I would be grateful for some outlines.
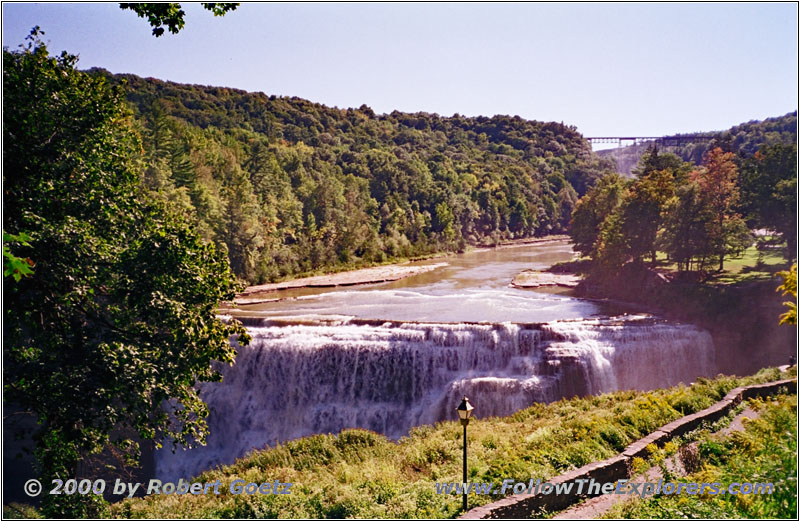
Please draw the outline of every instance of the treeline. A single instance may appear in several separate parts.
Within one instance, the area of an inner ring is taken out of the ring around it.
[[[722,132],[709,132],[699,133],[714,138],[710,143],[688,143],[673,147],[668,150],[675,154],[685,161],[700,165],[708,151],[718,147],[724,151],[736,154],[739,158],[750,158],[760,149],[764,146],[782,144],[789,145],[797,142],[797,110],[785,115],[766,119],[762,121],[752,121],[741,124]]]
[[[598,160],[574,127],[507,116],[469,118],[422,113],[377,115],[365,105],[357,109],[332,108],[297,98],[276,97],[233,89],[185,85],[93,70],[125,85],[144,144],[142,158],[146,185],[192,220],[206,239],[226,248],[234,272],[252,284],[324,268],[351,266],[464,248],[467,244],[564,232],[578,198],[602,175],[611,171],[611,163]]]
[[[649,148],[634,171],[635,178],[631,180],[615,174],[604,177],[579,201],[573,214],[570,232],[577,250],[593,259],[597,269],[615,271],[630,262],[657,264],[657,251],[665,252],[668,262],[676,264],[680,272],[723,270],[725,257],[737,255],[753,243],[752,229],[762,228],[776,233],[784,245],[787,259],[796,257],[797,197],[797,144],[764,144],[752,155],[745,146],[737,155],[718,146],[706,152],[700,167],[684,161],[674,154],[659,152],[655,146]]]
[[[727,152],[732,152],[741,157],[752,157],[763,145],[791,144],[797,142],[797,110],[785,115],[758,121],[752,121],[735,126],[725,131],[693,133],[713,139],[707,143],[688,143],[663,147],[662,150],[671,152],[685,161],[698,165],[702,163],[704,156],[709,150],[718,147]],[[597,151],[599,157],[617,162],[617,171],[625,175],[630,175],[644,153],[649,147],[648,143],[619,148]]]

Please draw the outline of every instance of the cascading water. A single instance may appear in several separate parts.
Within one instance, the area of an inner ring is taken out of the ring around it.
[[[411,427],[456,417],[453,409],[464,393],[471,398],[478,417],[507,415],[537,402],[548,402],[567,396],[602,393],[620,389],[647,389],[685,382],[716,372],[711,335],[692,326],[638,319],[560,321],[536,325],[509,324],[433,324],[427,323],[313,324],[249,327],[253,340],[248,347],[240,347],[235,366],[220,366],[224,381],[202,385],[201,395],[210,408],[208,445],[193,450],[159,451],[156,456],[156,475],[163,479],[187,478],[216,465],[230,462],[254,449],[314,433],[336,433],[344,428],[361,427],[394,437],[405,435]]]

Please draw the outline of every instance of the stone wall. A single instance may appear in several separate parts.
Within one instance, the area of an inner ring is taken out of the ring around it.
[[[647,453],[646,446],[652,443],[661,446],[668,441],[695,429],[703,422],[713,422],[725,416],[743,400],[772,395],[783,392],[796,393],[797,382],[794,378],[770,383],[752,385],[733,389],[721,400],[708,408],[676,420],[631,444],[621,453],[615,457],[603,461],[592,463],[548,480],[550,484],[556,485],[582,479],[603,483],[613,482],[630,477],[632,460],[636,457],[644,457]],[[546,495],[539,493],[512,495],[498,501],[472,509],[458,518],[462,519],[530,518],[532,514],[543,511],[553,512],[564,509],[588,496],[585,487],[583,494],[577,494],[577,488],[573,487],[570,493],[561,495],[553,494]]]

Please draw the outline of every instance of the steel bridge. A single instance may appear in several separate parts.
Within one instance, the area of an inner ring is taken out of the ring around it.
[[[652,143],[664,146],[673,146],[691,143],[707,143],[713,140],[716,136],[702,135],[696,135],[656,136],[626,136],[622,137],[618,136],[611,137],[607,136],[593,137],[585,137],[591,144],[610,143],[615,143],[620,146],[635,145],[647,143]]]

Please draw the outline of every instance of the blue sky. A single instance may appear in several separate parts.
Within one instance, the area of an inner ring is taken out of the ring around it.
[[[3,47],[16,48],[34,25],[40,25],[51,53],[67,50],[80,56],[79,68],[99,66],[114,72],[124,72],[187,83],[227,86],[279,95],[296,96],[333,106],[357,107],[365,103],[380,113],[395,110],[471,115],[507,114],[574,125],[585,135],[656,135],[726,128],[741,122],[784,114],[798,108],[798,6],[794,3],[673,3],[435,4],[247,3],[220,19],[194,5],[185,3],[186,27],[180,34],[154,38],[146,21],[114,4],[3,4]]]

